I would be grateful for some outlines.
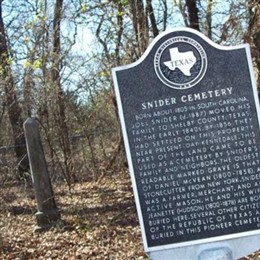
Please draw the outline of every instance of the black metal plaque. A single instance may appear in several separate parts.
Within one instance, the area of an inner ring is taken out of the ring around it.
[[[135,63],[113,69],[113,74],[121,122],[137,207],[146,251],[161,248],[173,247],[248,235],[258,231],[260,224],[260,168],[259,155],[260,143],[259,120],[259,109],[256,86],[254,82],[249,47],[245,45],[233,47],[222,47],[215,44],[199,33],[190,29],[182,29],[165,33],[156,38],[141,59]]]

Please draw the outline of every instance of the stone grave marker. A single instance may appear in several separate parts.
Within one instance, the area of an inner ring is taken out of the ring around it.
[[[132,64],[112,69],[122,129],[141,229],[144,247],[151,259],[188,260],[222,259],[227,260],[238,258],[260,249],[260,165],[259,156],[260,142],[259,119],[259,102],[254,78],[249,46],[245,44],[233,47],[219,46],[200,33],[189,28],[181,28],[163,33],[154,40],[141,58]]]
[[[42,144],[40,134],[39,126],[37,120],[34,118],[28,118],[24,123],[24,129],[26,141],[27,151],[29,159],[30,167],[33,183],[37,205],[37,211],[36,215],[37,225],[35,228],[35,231],[42,231],[48,229],[53,225],[58,222],[61,218],[60,213],[57,207],[55,202],[54,195],[46,162]]]

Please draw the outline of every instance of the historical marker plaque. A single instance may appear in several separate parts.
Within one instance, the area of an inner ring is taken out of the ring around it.
[[[245,45],[233,47],[222,47],[215,44],[199,33],[190,29],[182,29],[162,34],[156,38],[140,60],[132,64],[112,69],[124,138],[145,249],[147,251],[177,247],[209,241],[216,241],[259,233],[260,221],[260,165],[259,156],[260,142],[259,119],[259,107],[256,87],[254,81],[249,47]]]

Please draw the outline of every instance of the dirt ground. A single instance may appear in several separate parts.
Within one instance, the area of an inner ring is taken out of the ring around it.
[[[129,260],[148,259],[143,250],[141,237],[129,176],[125,171],[115,176],[113,175],[104,177],[99,182],[86,182],[73,185],[70,190],[65,184],[54,184],[54,190],[56,203],[61,212],[62,221],[46,232],[34,232],[36,221],[35,214],[36,208],[33,189],[24,185],[15,185],[12,183],[4,183],[0,190],[0,259],[26,260],[33,259],[42,259],[46,260],[59,259],[67,259],[71,260],[78,259]],[[242,258],[244,260],[248,259],[253,260],[260,259],[260,253],[255,253],[248,257]]]

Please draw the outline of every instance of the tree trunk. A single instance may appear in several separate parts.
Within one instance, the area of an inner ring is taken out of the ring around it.
[[[2,1],[0,1],[0,61],[2,84],[4,84],[4,87],[6,98],[8,114],[12,129],[14,142],[15,146],[15,151],[18,162],[18,166],[19,176],[21,178],[25,177],[24,172],[29,171],[29,165],[25,143],[25,139],[23,129],[22,110],[19,104],[16,91],[16,87],[14,81],[11,68],[11,63],[7,45],[5,30],[2,14]]]
[[[199,20],[197,4],[197,0],[186,0],[186,4],[188,11],[189,23],[189,27],[194,29],[200,31],[199,24]]]
[[[130,10],[132,14],[133,25],[135,33],[138,49],[138,55],[139,57],[143,54],[147,47],[149,42],[149,33],[148,22],[143,2],[142,0],[129,0],[130,8]]]
[[[208,0],[207,9],[206,19],[207,35],[211,40],[212,38],[212,12],[213,0]]]
[[[153,7],[152,4],[152,0],[147,0],[147,16],[149,17],[151,24],[154,38],[155,37],[159,34],[159,31],[156,23],[156,19],[154,13]]]
[[[167,26],[168,11],[167,0],[162,0],[163,6],[164,6],[163,19],[163,31],[165,31]]]
[[[115,53],[117,64],[115,65],[119,66],[120,64],[120,48],[122,43],[121,42],[122,37],[124,28],[123,25],[123,14],[122,16],[124,9],[123,10],[123,5],[119,0],[117,3],[118,12],[117,17],[117,38],[115,52]]]
[[[260,89],[260,4],[258,0],[250,0],[248,2],[249,16],[249,20],[248,33],[245,37],[245,40],[251,44],[252,51],[252,55],[255,61],[257,68],[258,73],[257,74],[257,81],[258,89]]]
[[[52,70],[51,72],[53,85],[56,91],[57,105],[56,118],[57,120],[59,136],[64,155],[64,160],[66,176],[65,177],[69,185],[72,181],[76,181],[75,175],[72,175],[71,168],[71,150],[70,145],[69,134],[66,117],[65,108],[66,110],[65,103],[65,98],[63,90],[62,90],[60,73],[61,67],[61,38],[60,40],[61,26],[60,28],[61,21],[63,2],[63,0],[56,0],[54,17],[53,30],[53,40],[52,63]]]

